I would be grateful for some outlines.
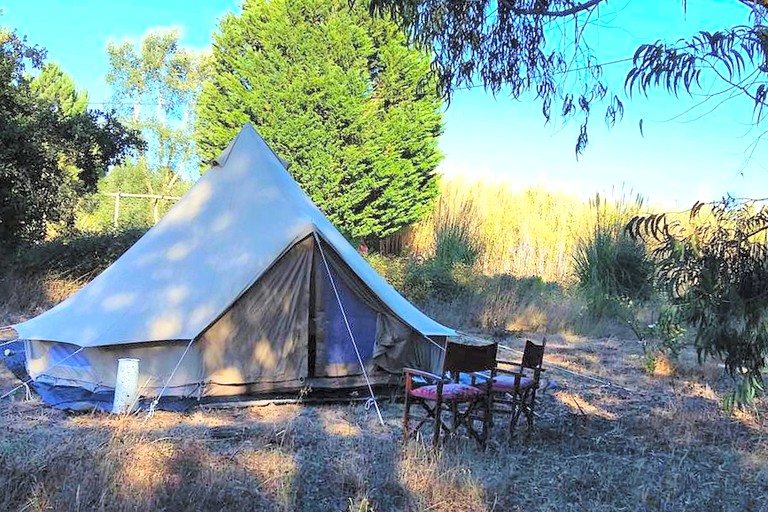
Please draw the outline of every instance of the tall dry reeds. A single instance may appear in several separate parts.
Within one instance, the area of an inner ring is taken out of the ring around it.
[[[488,275],[508,274],[518,277],[537,276],[545,281],[566,284],[571,283],[573,259],[580,240],[587,239],[593,233],[600,215],[625,216],[620,210],[629,206],[621,201],[605,202],[598,208],[579,198],[539,187],[521,191],[514,190],[509,185],[453,178],[444,180],[441,185],[441,193],[431,215],[400,234],[396,245],[402,245],[410,255],[422,258],[438,256],[447,236],[456,238],[457,231],[470,240],[469,246],[477,252],[474,264],[476,270]]]

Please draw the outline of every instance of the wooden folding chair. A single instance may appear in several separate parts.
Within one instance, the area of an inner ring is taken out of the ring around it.
[[[495,375],[478,381],[475,386],[481,389],[491,391],[492,411],[495,416],[508,414],[510,417],[509,430],[512,435],[521,416],[525,416],[529,434],[533,429],[535,412],[536,394],[539,387],[541,373],[545,371],[542,367],[546,342],[545,338],[540,346],[527,339],[521,362],[499,360]],[[516,370],[508,369],[515,366]]]
[[[491,412],[490,389],[484,390],[472,385],[460,382],[460,375],[483,371],[490,372],[491,378],[495,377],[496,365],[497,344],[479,345],[470,345],[448,342],[443,361],[442,376],[415,369],[405,368],[405,408],[403,422],[405,439],[412,437],[426,424],[434,424],[433,445],[436,447],[441,437],[441,431],[445,430],[447,435],[456,435],[461,427],[484,448],[486,444],[491,424]],[[419,405],[426,414],[421,417],[412,417],[410,408],[414,405]],[[417,386],[414,380],[415,375],[424,380],[424,385]],[[443,419],[444,412],[450,414],[450,420],[447,424]],[[411,426],[411,420],[418,420],[415,426]]]

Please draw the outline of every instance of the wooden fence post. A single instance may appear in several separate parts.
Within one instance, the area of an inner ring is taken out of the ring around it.
[[[103,195],[115,197],[115,204],[113,216],[113,224],[115,228],[118,228],[119,220],[120,202],[121,198],[135,198],[150,199],[154,200],[152,210],[154,223],[156,224],[159,220],[159,201],[163,200],[172,201],[177,201],[182,198],[177,196],[172,196],[152,194],[128,193],[119,192],[115,193],[105,193]]]
[[[115,202],[113,218],[113,225],[116,230],[118,227],[119,212],[120,206],[120,200],[121,194],[122,193],[118,192],[115,195]]]

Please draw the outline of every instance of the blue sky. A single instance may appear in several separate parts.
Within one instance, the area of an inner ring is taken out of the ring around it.
[[[577,161],[573,150],[579,126],[574,122],[563,125],[558,119],[546,126],[538,104],[526,100],[514,101],[502,93],[496,98],[479,88],[457,92],[445,114],[446,128],[440,144],[445,157],[441,168],[445,173],[507,182],[518,188],[539,185],[587,197],[597,192],[625,189],[643,194],[651,203],[677,208],[689,206],[693,201],[717,199],[727,193],[740,197],[763,197],[768,195],[768,153],[762,146],[748,159],[746,151],[760,131],[751,125],[751,103],[746,99],[733,100],[706,114],[715,104],[714,100],[685,113],[704,97],[676,99],[660,91],[650,97],[625,101],[626,118],[609,131],[597,111],[590,130],[590,146]],[[107,70],[106,46],[108,41],[138,40],[151,28],[177,26],[183,30],[182,44],[197,49],[207,48],[221,14],[238,10],[239,0],[209,0],[196,2],[173,0],[138,0],[119,2],[88,0],[12,0],[5,5],[0,22],[27,36],[29,41],[47,48],[49,60],[58,62],[89,94],[94,106],[109,99],[111,93],[104,80]],[[682,0],[610,0],[599,25],[588,32],[600,63],[630,57],[639,43],[663,39],[673,42],[700,29],[714,30],[747,21],[746,10],[734,0],[689,1],[685,12]],[[616,91],[623,92],[621,87],[628,63],[607,66],[605,70]],[[637,126],[641,118],[644,122],[644,137]]]

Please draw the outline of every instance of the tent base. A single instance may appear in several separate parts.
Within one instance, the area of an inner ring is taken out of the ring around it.
[[[30,385],[40,396],[44,403],[57,409],[73,411],[90,411],[111,412],[114,399],[114,390],[106,390],[94,392],[82,388],[70,386],[59,386],[34,382]],[[173,397],[162,397],[155,408],[159,410],[182,412],[190,410],[197,405],[197,400],[193,398]],[[148,397],[138,400],[136,411],[148,411],[154,398]]]
[[[366,389],[350,389],[316,390],[304,396],[294,393],[253,394],[222,397],[209,397],[200,399],[180,397],[161,397],[155,409],[174,412],[186,412],[198,407],[206,409],[241,408],[259,406],[303,403],[306,404],[364,402],[369,399],[367,387]],[[57,409],[82,412],[111,412],[115,392],[111,390],[92,392],[82,388],[69,386],[58,386],[42,383],[30,383],[31,387],[38,393],[45,404]],[[391,399],[394,386],[378,386],[376,393],[379,400]],[[153,399],[148,397],[140,399],[136,411],[148,411]]]
[[[270,390],[271,385],[250,384],[235,387],[244,391],[237,394],[228,394],[224,396],[192,397],[163,396],[159,401],[155,409],[179,412],[188,411],[196,407],[211,408],[227,408],[261,406],[271,404],[304,403],[347,403],[353,401],[366,401],[371,397],[362,376],[313,378],[297,384],[295,388],[278,391]],[[111,413],[115,390],[105,389],[94,391],[75,386],[56,385],[42,382],[30,382],[30,387],[38,393],[44,403],[56,409],[85,412],[98,411]],[[22,382],[28,382],[30,378],[26,370],[26,359],[23,340],[4,346],[8,354],[3,351],[0,355],[0,359],[9,370]],[[400,396],[396,392],[400,384],[400,376],[382,371],[378,371],[370,375],[376,396],[381,401],[391,400]],[[139,399],[137,410],[149,410],[153,397]]]

